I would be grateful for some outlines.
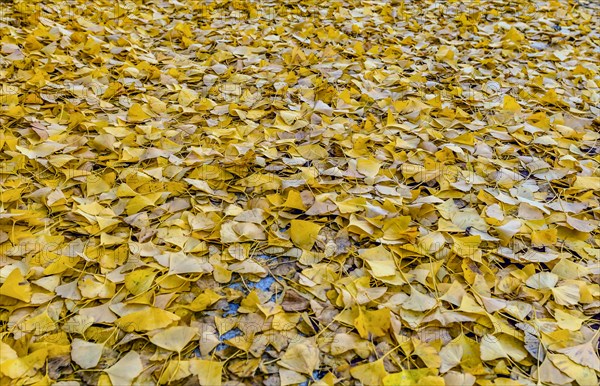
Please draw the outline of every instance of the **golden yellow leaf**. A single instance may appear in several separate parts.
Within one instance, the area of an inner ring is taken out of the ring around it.
[[[503,105],[503,109],[510,112],[517,112],[521,111],[521,107],[518,103],[512,96],[506,95],[505,97],[504,95]]]
[[[183,326],[174,326],[163,330],[150,337],[151,342],[156,345],[167,350],[179,352],[190,342],[197,333],[195,328]]]
[[[296,372],[312,375],[312,372],[318,368],[320,363],[319,354],[319,349],[312,340],[308,339],[289,346],[279,361],[279,365]]]
[[[44,366],[48,353],[47,349],[40,349],[22,357],[8,359],[2,362],[2,366],[0,366],[0,373],[12,379],[17,379],[25,377],[31,377],[35,375],[37,371]]]
[[[361,310],[360,308],[356,308],[356,316],[354,319],[354,325],[362,338],[366,339],[370,336],[384,336],[390,327],[390,312],[388,309],[372,310]]]
[[[157,274],[157,272],[150,268],[133,271],[125,276],[125,286],[129,292],[130,292],[134,295],[138,295],[143,293],[150,289]]]
[[[31,285],[29,283],[24,277],[19,268],[14,268],[11,272],[6,279],[0,288],[0,295],[10,297],[27,303],[31,301],[32,293]]]
[[[309,221],[299,220],[292,220],[291,225],[289,230],[291,239],[295,245],[303,249],[310,250],[313,246],[322,227],[315,223]]]
[[[551,229],[533,231],[531,236],[533,244],[538,247],[545,246],[551,246],[555,244],[557,240],[557,235],[558,233],[556,227]]]
[[[138,331],[148,331],[166,327],[181,318],[170,312],[154,307],[149,307],[141,311],[133,312],[122,317],[117,320],[116,323],[120,328],[127,332]]]
[[[351,368],[350,373],[352,376],[363,384],[368,385],[372,385],[376,386],[381,385],[386,385],[384,379],[388,377],[388,372],[384,369],[383,359],[381,359],[368,363],[362,364],[355,367]],[[395,384],[393,383],[386,383],[389,384]]]
[[[222,383],[222,379],[223,363],[215,361],[208,360],[192,359],[189,364],[190,372],[198,377],[199,384],[202,386],[220,386]]]
[[[127,119],[131,122],[142,122],[150,118],[150,115],[145,112],[140,104],[136,103],[132,104],[128,111],[127,115]]]

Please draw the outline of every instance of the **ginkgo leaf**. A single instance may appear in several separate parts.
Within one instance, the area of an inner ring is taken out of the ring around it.
[[[600,372],[600,359],[594,346],[592,340],[587,342],[579,345],[554,350],[557,352],[564,354],[568,356],[570,360],[581,365],[586,366],[599,372]]]
[[[414,349],[413,353],[421,359],[428,368],[440,368],[442,360],[437,349],[433,346],[429,344],[415,339],[413,342]]]
[[[357,307],[357,315],[354,320],[354,325],[362,338],[366,339],[370,336],[384,336],[391,325],[390,314],[389,309],[372,310],[362,310]]]
[[[554,312],[555,312],[555,318],[560,328],[572,331],[579,331],[582,325],[586,319],[576,316],[578,315],[574,311],[568,312],[557,308]]]
[[[433,309],[437,304],[436,300],[424,294],[413,288],[412,287],[410,297],[406,301],[402,303],[402,308],[409,310],[418,311],[427,311]]]
[[[555,366],[549,358],[546,358],[538,368],[538,379],[543,382],[559,384],[566,384],[573,381],[573,379],[562,372]]]
[[[580,299],[580,290],[578,285],[572,284],[563,285],[556,287],[552,288],[552,292],[557,303],[563,305],[573,305],[578,303]]]
[[[372,178],[376,176],[380,169],[381,163],[375,160],[371,159],[366,159],[362,158],[357,160],[357,170],[364,175]]]
[[[180,352],[194,337],[197,333],[196,328],[181,326],[174,326],[161,331],[151,337],[150,340],[153,344],[170,351]]]
[[[467,294],[461,283],[455,280],[444,295],[440,297],[440,299],[446,301],[460,307],[463,297]]]
[[[188,106],[193,102],[198,99],[198,94],[196,91],[186,88],[184,88],[179,92],[178,101],[182,106]]]
[[[222,383],[222,379],[223,363],[209,360],[191,359],[189,365],[191,373],[197,376],[199,384],[202,386],[220,386]]]
[[[520,231],[523,222],[518,219],[513,219],[500,226],[495,227],[496,231],[497,231],[500,238],[505,242],[509,240],[516,234]]]
[[[27,280],[26,281],[24,277],[19,268],[17,268],[12,270],[0,288],[0,295],[6,296],[26,302],[30,302],[32,295],[32,291],[31,286]]]
[[[588,233],[593,231],[598,228],[598,221],[594,222],[585,220],[578,219],[574,217],[570,216],[566,216],[566,221],[570,226],[579,231]]]
[[[306,341],[294,344],[289,347],[283,355],[278,363],[282,366],[286,368],[297,372],[311,375],[314,370],[318,368],[320,361],[318,347],[310,340],[304,340]]]
[[[125,280],[125,287],[134,295],[138,295],[145,292],[150,289],[156,276],[158,272],[157,272],[152,269],[140,269],[132,272],[126,275]]]
[[[279,368],[279,378],[282,385],[288,385],[301,384],[307,380],[306,375],[284,368]]]
[[[205,292],[197,296],[189,305],[182,306],[196,312],[202,311],[206,309],[211,305],[217,302],[222,297],[210,289],[207,289]]]
[[[126,209],[128,214],[134,214],[139,212],[143,209],[150,206],[154,206],[157,201],[162,197],[162,193],[158,192],[156,193],[152,193],[145,195],[138,195],[129,200],[127,204]]]
[[[475,383],[476,379],[472,374],[466,373],[460,373],[455,371],[451,371],[446,374],[443,377],[446,386],[471,386]]]
[[[130,351],[112,366],[104,371],[108,374],[113,385],[132,385],[136,377],[142,372],[144,367],[139,354],[134,351]]]
[[[533,231],[531,237],[533,245],[540,247],[543,246],[551,246],[555,244],[557,240],[557,235],[558,233],[556,228],[552,228],[554,229],[550,229],[535,231]]]
[[[445,373],[456,366],[461,362],[464,352],[464,351],[461,345],[451,343],[445,346],[440,350],[439,355],[441,359],[440,372]]]
[[[98,363],[102,355],[102,352],[104,348],[104,344],[96,343],[89,342],[81,339],[75,338],[71,344],[71,357],[75,363],[76,363],[84,369],[89,369],[95,367]]]
[[[127,115],[127,119],[132,122],[142,122],[150,118],[150,115],[149,115],[145,112],[140,104],[136,103],[134,103],[129,109]]]
[[[8,360],[18,359],[18,355],[16,351],[12,349],[9,345],[5,343],[0,341],[0,363],[2,363]]]
[[[128,332],[135,331],[148,331],[166,327],[181,318],[172,313],[158,308],[149,307],[141,311],[133,312],[122,317],[117,320],[116,323],[120,328]]]
[[[381,359],[368,363],[362,364],[355,367],[351,368],[350,373],[352,376],[363,384],[368,385],[384,385],[384,378],[389,375],[387,371],[386,371],[383,363],[383,359]]]
[[[518,103],[512,96],[506,95],[503,100],[503,109],[510,112],[518,112],[522,109]]]
[[[39,349],[27,355],[20,357],[8,359],[2,362],[2,366],[0,366],[0,373],[11,379],[18,379],[24,377],[30,377],[35,375],[37,371],[44,366],[48,353],[47,349]]]
[[[563,354],[555,354],[549,353],[548,357],[554,366],[569,377],[575,380],[579,385],[590,385],[597,384],[598,380],[596,372],[592,369],[574,362],[567,356]]]
[[[481,357],[482,361],[488,361],[500,358],[509,358],[519,362],[523,360],[529,355],[522,345],[517,339],[504,334],[494,335],[487,334],[483,337],[480,345]]]
[[[172,360],[168,362],[168,363],[164,371],[158,381],[159,384],[164,384],[186,378],[192,374],[190,370],[190,362],[185,360]]]
[[[555,287],[558,282],[559,278],[558,276],[550,272],[540,272],[533,275],[526,280],[526,283],[529,287],[537,289],[551,289]]]
[[[307,221],[301,220],[292,220],[291,225],[289,230],[291,238],[295,245],[303,249],[310,250],[313,246],[322,227],[315,223]]]
[[[401,385],[419,385],[426,386],[424,385],[440,386],[444,385],[444,378],[432,375],[436,372],[431,369],[423,368],[425,369],[406,370],[396,373],[390,374],[384,378],[383,383],[384,386]]]
[[[192,256],[187,255],[183,252],[179,252],[170,254],[169,265],[169,274],[198,273],[208,273],[212,272],[213,268],[209,263],[202,259]]]

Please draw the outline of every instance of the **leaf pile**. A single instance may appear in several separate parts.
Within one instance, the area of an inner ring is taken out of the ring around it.
[[[0,160],[0,383],[47,385],[57,381],[104,385],[163,384],[237,385],[248,384],[481,385],[598,384],[600,307],[600,129],[600,7],[587,1],[360,1],[352,0],[246,1],[17,0],[0,3]]]

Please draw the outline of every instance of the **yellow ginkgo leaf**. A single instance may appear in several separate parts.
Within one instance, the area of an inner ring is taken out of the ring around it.
[[[309,339],[289,346],[279,361],[279,365],[294,371],[301,373],[312,375],[312,372],[318,368],[320,363],[319,350],[315,343]]]
[[[190,372],[198,377],[198,379],[200,386],[220,386],[222,383],[222,377],[223,363],[209,360],[191,359],[189,364]]]
[[[0,342],[0,363],[4,363],[5,361],[18,358],[18,355],[16,351],[12,349],[9,345],[1,341]]]
[[[572,331],[580,331],[582,324],[587,320],[581,317],[583,315],[577,316],[578,311],[566,311],[556,308],[554,316],[560,328]]]
[[[368,363],[362,364],[355,367],[351,368],[350,373],[352,377],[358,380],[365,385],[370,385],[377,386],[384,385],[384,378],[388,377],[388,372],[386,371],[383,363],[383,359],[381,359]],[[386,383],[391,385],[394,383]]]
[[[570,360],[581,365],[586,366],[599,372],[600,372],[600,359],[597,353],[597,344],[594,348],[593,341],[589,341],[580,345],[554,350],[557,352],[564,354],[568,356]]]
[[[127,214],[134,214],[149,206],[153,206],[161,197],[163,193],[157,192],[156,193],[152,193],[145,195],[137,195],[128,201],[127,206],[126,205]]]
[[[528,355],[527,351],[526,351],[522,342],[517,339],[505,334],[494,335],[488,334],[482,338],[480,346],[481,358],[484,361],[488,361],[501,358],[509,358],[518,362],[524,360]]]
[[[547,246],[551,246],[555,244],[557,240],[557,235],[558,233],[556,228],[551,228],[553,229],[549,229],[533,231],[531,235],[532,244],[538,247]]]
[[[600,368],[595,324],[600,302],[599,272],[600,110],[598,50],[599,0],[355,1],[323,0],[100,1],[28,0],[0,0],[0,385],[94,384],[109,386],[159,384],[273,384],[441,386],[597,385]]]
[[[170,312],[154,307],[149,307],[141,311],[133,312],[122,317],[116,321],[117,326],[118,326],[125,331],[129,332],[136,331],[148,331],[166,327],[175,321],[179,320],[180,317]]]
[[[143,371],[144,367],[139,354],[134,351],[130,351],[116,363],[104,371],[108,374],[113,385],[120,385],[127,386],[132,385],[136,377]]]
[[[24,277],[21,272],[19,268],[14,268],[11,272],[6,279],[0,288],[0,295],[6,296],[26,302],[31,302],[32,292],[31,286],[29,283]]]
[[[57,326],[56,322],[48,315],[48,312],[44,312],[40,314],[33,316],[31,315],[22,322],[19,326],[21,330],[26,331],[32,332],[36,334],[41,334],[49,331],[53,331]]]
[[[309,221],[299,220],[292,220],[291,225],[289,230],[291,239],[295,245],[303,249],[310,250],[313,246],[322,227],[315,223]]]
[[[477,235],[473,236],[461,237],[452,237],[454,243],[452,248],[455,253],[460,256],[475,259],[476,253],[478,252],[481,241],[481,237]]]
[[[183,88],[179,93],[178,100],[179,104],[180,104],[185,107],[189,106],[193,102],[198,99],[198,93],[195,91],[188,88]]]
[[[151,96],[146,96],[149,105],[153,112],[154,112],[158,114],[162,114],[166,112],[167,110],[167,104],[159,99],[155,97]]]
[[[161,331],[151,337],[150,340],[155,345],[170,351],[180,352],[193,338],[197,334],[197,330],[195,328],[183,326],[174,326]]]
[[[414,352],[413,353],[419,357],[424,363],[428,368],[439,368],[442,362],[441,358],[437,349],[432,345],[421,341],[417,339],[413,339]]]
[[[506,111],[515,113],[521,111],[521,107],[518,103],[513,97],[509,95],[505,95],[503,101],[503,109]]]
[[[511,27],[503,37],[502,39],[508,41],[510,41],[514,43],[519,43],[524,39],[524,35],[517,29],[515,27]]]
[[[330,372],[326,374],[320,379],[313,383],[314,386],[333,386],[337,384],[338,384],[339,380],[340,379],[336,378],[334,374]]]
[[[151,268],[142,269],[133,271],[129,273],[125,276],[125,286],[129,292],[130,292],[134,295],[138,295],[147,291],[150,289],[158,272]]]
[[[211,305],[217,302],[222,297],[210,289],[207,289],[201,294],[196,297],[190,304],[181,306],[195,312],[202,311],[206,309]]]
[[[445,346],[440,350],[439,355],[441,359],[440,368],[440,373],[445,373],[449,370],[460,364],[464,353],[464,350],[462,346],[456,342],[451,342]]]
[[[454,371],[451,371],[443,376],[445,382],[445,386],[470,386],[475,385],[476,377],[471,374],[467,373]]]
[[[213,268],[211,264],[204,259],[200,258],[190,255],[188,255],[183,252],[178,252],[176,253],[171,253],[169,260],[169,275],[181,274],[190,273],[208,273],[212,272]]]
[[[140,104],[136,103],[133,103],[135,104],[132,104],[128,111],[127,116],[128,121],[136,123],[142,122],[150,118],[151,118],[151,116],[145,112]]]
[[[362,338],[366,339],[371,336],[380,337],[385,335],[391,324],[390,313],[389,309],[385,308],[378,310],[361,310],[360,308],[356,308],[354,321],[354,325]]]
[[[26,113],[25,109],[21,106],[20,106],[14,105],[16,106],[12,106],[5,110],[0,110],[0,114],[8,116],[12,118],[17,119],[23,118],[26,114]]]
[[[382,229],[384,233],[383,238],[389,240],[397,240],[407,233],[406,232],[412,219],[410,216],[399,216],[386,221],[385,221]]]
[[[31,377],[35,375],[38,369],[42,368],[46,363],[46,359],[48,355],[48,351],[45,349],[41,349],[33,352],[32,353],[22,357],[14,358],[3,361],[0,367],[0,373],[11,379],[18,379],[24,377]]]
[[[362,158],[357,160],[357,170],[362,174],[368,177],[372,178],[376,176],[380,170],[381,164],[378,160]]]
[[[580,385],[598,385],[598,379],[596,371],[590,367],[581,365],[571,360],[567,355],[550,353],[549,352],[548,357],[554,366],[562,372],[576,381]],[[552,380],[553,383],[556,380]]]
[[[159,384],[168,384],[178,380],[183,379],[191,375],[190,366],[190,362],[186,360],[180,360],[170,360],[167,364],[165,369],[162,373],[158,381]]]

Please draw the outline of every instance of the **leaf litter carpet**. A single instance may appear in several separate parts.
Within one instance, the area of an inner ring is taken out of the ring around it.
[[[598,353],[600,298],[599,44],[600,6],[592,1],[313,1],[75,1],[1,1],[0,6],[0,185],[0,384],[7,385],[240,385],[597,385],[600,368]]]

